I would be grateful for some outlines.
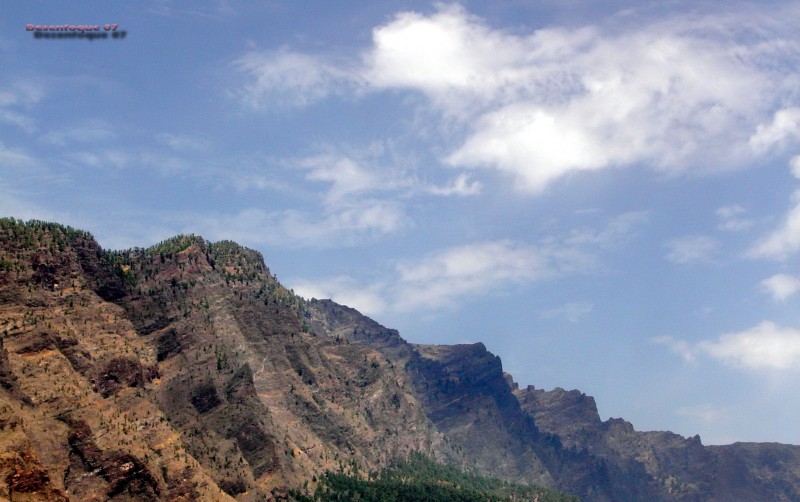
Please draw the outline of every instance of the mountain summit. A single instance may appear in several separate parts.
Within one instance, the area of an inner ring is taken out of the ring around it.
[[[227,241],[210,243],[197,236],[179,236],[145,249],[105,252],[88,233],[52,223],[1,219],[0,230],[0,496],[13,500],[253,500],[286,499],[290,490],[312,485],[328,472],[370,472],[393,466],[418,451],[440,462],[511,481],[545,485],[594,501],[627,500],[800,500],[800,447],[773,443],[704,447],[699,437],[685,438],[669,432],[638,432],[624,419],[600,420],[593,399],[577,391],[520,389],[483,344],[447,346],[415,345],[353,309],[325,300],[304,300],[282,286],[270,272],[260,253]]]

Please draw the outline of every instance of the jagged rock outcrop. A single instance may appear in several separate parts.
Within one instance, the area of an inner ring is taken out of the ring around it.
[[[699,435],[688,438],[669,432],[639,432],[626,420],[617,418],[601,421],[594,399],[576,390],[566,391],[560,388],[546,391],[529,386],[522,390],[512,381],[511,386],[522,407],[542,430],[559,437],[566,447],[585,452],[608,465],[612,479],[618,478],[616,485],[635,490],[637,500],[725,501],[734,500],[800,500],[800,447],[791,445],[739,443],[726,446],[703,446]]]
[[[541,483],[580,495],[585,500],[800,500],[800,448],[788,445],[748,444],[706,448],[699,440],[664,432],[641,433],[622,419],[601,421],[593,399],[576,391],[519,389],[483,344],[447,346],[414,345],[353,309],[325,300],[304,301],[278,283],[259,253],[230,242],[209,243],[196,236],[179,236],[147,249],[104,252],[88,233],[53,223],[0,220],[0,498],[34,500],[274,500],[329,470],[378,469],[419,450],[440,460],[511,480]]]
[[[356,465],[375,470],[415,450],[446,456],[450,451],[409,390],[404,371],[377,350],[327,332],[310,334],[303,300],[283,288],[268,271],[260,254],[229,242],[210,244],[196,236],[177,237],[152,248],[110,253],[102,251],[89,234],[58,225],[38,222],[26,223],[0,219],[0,331],[0,396],[19,434],[0,437],[1,450],[27,452],[16,457],[19,469],[37,462],[46,467],[52,487],[75,499],[169,498],[173,497],[260,500],[298,486],[329,469],[340,470]],[[126,478],[128,471],[137,473],[135,479]]]

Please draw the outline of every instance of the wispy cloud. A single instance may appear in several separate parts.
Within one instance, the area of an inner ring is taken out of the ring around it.
[[[25,111],[37,104],[45,97],[45,88],[43,84],[36,80],[20,80],[12,81],[0,85],[0,122],[12,125],[28,133],[34,133],[37,128],[34,121]]]
[[[372,314],[387,310],[398,312],[429,311],[444,308],[454,308],[461,302],[483,296],[491,296],[515,286],[530,284],[568,274],[588,271],[593,265],[592,258],[580,250],[548,244],[536,245],[505,240],[474,243],[437,250],[417,260],[407,260],[396,264],[389,279],[365,285],[352,278],[342,276],[320,281],[297,280],[292,283],[296,290],[318,297],[323,294],[333,299]]]
[[[645,213],[627,213],[610,219],[601,229],[582,229],[580,234],[568,231],[564,236],[552,236],[533,243],[510,240],[481,241],[438,249],[416,259],[409,259],[394,263],[382,274],[380,280],[365,283],[351,277],[339,276],[329,279],[296,279],[288,282],[297,290],[315,297],[329,297],[374,315],[384,312],[421,312],[442,309],[453,309],[476,298],[497,296],[519,287],[525,287],[578,274],[591,274],[600,269],[598,252],[611,243],[617,243],[626,239],[634,224],[643,219]],[[577,322],[592,311],[594,305],[589,302],[575,302],[543,315],[552,316],[563,316],[571,322]],[[346,302],[363,301],[363,304]]]
[[[482,184],[477,181],[472,181],[468,175],[464,174],[461,174],[447,185],[441,186],[430,186],[424,187],[425,191],[434,195],[449,196],[455,195],[458,196],[467,196],[476,195],[480,193],[482,189]]]
[[[292,288],[298,294],[306,298],[316,298],[320,299],[335,298],[338,303],[348,306],[357,306],[360,311],[368,315],[375,315],[385,311],[388,307],[384,295],[384,284],[378,283],[365,286],[348,276],[339,276],[320,281],[298,280],[292,282]]]
[[[674,263],[681,264],[707,263],[712,262],[714,256],[717,252],[719,247],[719,242],[715,239],[711,237],[703,235],[689,235],[668,241],[666,245],[669,250],[665,258]]]
[[[202,227],[207,229],[207,237],[213,240],[228,239],[251,245],[269,245],[292,248],[311,247],[345,247],[363,243],[398,232],[410,224],[410,220],[399,206],[393,202],[371,199],[367,199],[350,204],[341,205],[320,215],[310,211],[293,210],[268,211],[258,208],[251,208],[227,215],[211,215],[200,219]]]
[[[333,204],[341,203],[347,198],[368,192],[395,189],[397,180],[389,178],[385,172],[380,172],[366,168],[358,161],[350,157],[342,155],[327,154],[302,159],[297,163],[300,167],[309,171],[305,178],[311,181],[330,183],[330,188],[327,193],[326,198],[327,202]]]
[[[285,47],[277,50],[263,51],[251,51],[237,58],[233,64],[234,68],[245,75],[245,82],[239,86],[230,90],[231,96],[239,100],[246,106],[255,110],[271,110],[302,107],[308,106],[352,85],[354,74],[346,71],[339,66],[320,58],[292,51]]]
[[[115,138],[116,135],[111,127],[106,123],[102,121],[93,120],[88,123],[81,124],[74,127],[50,131],[41,136],[41,140],[48,144],[61,147],[77,143],[89,143],[106,142]]]
[[[8,147],[1,142],[0,143],[0,168],[26,168],[38,165],[38,160],[24,150],[15,148]]]
[[[749,229],[753,225],[753,221],[745,216],[748,211],[743,207],[737,204],[733,205],[720,207],[716,210],[716,214],[720,220],[717,228],[720,230],[732,232],[737,232]]]
[[[0,190],[4,194],[0,201],[0,215],[4,217],[12,217],[25,220],[30,219],[38,219],[48,221],[57,221],[64,222],[64,217],[63,213],[57,213],[30,201],[25,197],[0,181]]]
[[[566,241],[570,245],[582,246],[589,245],[604,248],[612,248],[622,244],[629,240],[636,228],[647,221],[650,214],[646,211],[632,211],[613,217],[605,226],[598,228],[592,228],[584,227],[577,229],[571,231]]]
[[[731,411],[729,408],[715,405],[710,403],[706,403],[697,405],[681,407],[675,410],[675,415],[685,417],[709,424],[716,424],[729,418]]]
[[[433,253],[416,262],[403,262],[396,267],[399,277],[394,293],[396,310],[409,311],[442,307],[454,307],[456,300],[485,294],[489,291],[501,290],[513,285],[537,282],[564,274],[587,270],[592,265],[590,257],[576,249],[552,245],[530,245],[509,241],[485,242],[450,248]]]
[[[579,323],[594,310],[594,304],[590,302],[569,302],[557,308],[543,311],[539,314],[542,318],[562,318],[572,323]]]
[[[202,152],[207,150],[210,145],[210,141],[194,136],[183,134],[160,133],[156,136],[157,140],[171,149],[178,152]]]
[[[696,352],[694,347],[688,342],[667,335],[652,338],[651,340],[653,343],[666,346],[670,351],[681,356],[686,362],[691,362],[695,360]]]

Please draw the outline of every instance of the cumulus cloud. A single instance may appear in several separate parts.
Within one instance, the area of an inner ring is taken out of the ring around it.
[[[680,264],[705,263],[711,262],[719,247],[718,241],[712,237],[701,235],[690,235],[668,241],[666,245],[669,251],[665,258],[673,263]]]
[[[714,341],[705,341],[698,343],[696,349],[726,364],[737,367],[752,369],[773,369],[782,370],[800,367],[800,330],[779,326],[769,321],[765,321],[750,329],[741,332],[724,334]]]
[[[654,342],[664,345],[674,352],[682,356],[687,362],[694,361],[701,355],[710,357],[732,367],[753,370],[786,370],[800,368],[800,330],[780,326],[770,321],[764,321],[748,330],[723,334],[715,340],[708,340],[692,343],[666,336],[653,339]]]
[[[372,45],[364,51],[360,60],[348,65],[333,65],[325,58],[282,50],[248,53],[235,63],[248,80],[240,97],[256,107],[288,90],[295,104],[306,105],[349,87],[360,92],[399,89],[423,94],[448,123],[448,141],[452,141],[453,123],[462,135],[442,158],[444,163],[455,167],[499,170],[517,179],[517,188],[535,193],[571,173],[643,164],[671,173],[741,164],[771,146],[797,136],[799,108],[774,109],[774,104],[792,93],[796,44],[791,43],[791,28],[780,21],[747,13],[632,23],[623,27],[543,28],[527,33],[514,33],[494,28],[459,5],[439,5],[435,13],[402,12],[372,31]]]
[[[520,65],[528,48],[523,40],[492,29],[458,5],[440,5],[438,12],[428,16],[413,12],[401,12],[389,23],[373,30],[373,46],[366,55],[363,71],[367,83],[378,88],[409,88],[423,91],[442,105],[455,106],[456,101],[465,96],[487,99],[503,91],[506,85],[519,85],[521,75],[529,71],[526,65]]]
[[[777,274],[763,280],[760,284],[763,290],[770,294],[775,301],[783,301],[796,294],[800,289],[800,279],[796,277],[785,274]]]
[[[800,189],[793,194],[792,199],[793,205],[785,216],[782,224],[769,235],[761,239],[750,249],[748,254],[752,257],[761,258],[768,258],[781,260],[785,259],[791,254],[800,250]]]
[[[792,206],[787,212],[781,225],[770,234],[756,242],[748,251],[749,256],[755,258],[766,258],[783,260],[800,249],[800,190],[796,190],[791,197]],[[790,160],[790,169],[794,177],[800,179],[800,154]]]
[[[768,124],[762,124],[758,125],[756,132],[749,140],[750,145],[757,150],[764,150],[786,141],[788,139],[800,139],[800,107],[793,107],[780,110],[775,113],[772,121]]]

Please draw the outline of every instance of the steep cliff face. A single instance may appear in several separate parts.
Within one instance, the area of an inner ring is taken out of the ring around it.
[[[56,225],[26,225],[0,219],[0,329],[3,337],[2,370],[4,384],[0,391],[3,418],[0,422],[0,494],[9,498],[40,500],[133,499],[145,500],[208,497],[224,500],[228,497],[213,481],[209,471],[186,454],[186,444],[169,423],[169,418],[147,392],[158,384],[161,376],[155,350],[141,338],[123,308],[103,298],[118,298],[123,291],[110,268],[102,262],[103,252],[88,234]]]
[[[688,439],[668,432],[638,432],[621,418],[601,422],[593,399],[577,391],[519,389],[482,344],[449,346],[414,345],[359,312],[327,300],[304,301],[280,285],[265,265],[261,255],[231,242],[209,243],[196,236],[177,237],[150,248],[106,253],[87,233],[54,224],[0,220],[0,498],[29,500],[266,500],[284,498],[287,487],[299,487],[328,470],[380,469],[417,450],[443,461],[510,480],[541,483],[580,495],[585,500],[800,500],[800,447],[751,443],[705,448],[697,437]]]
[[[319,325],[345,339],[375,348],[404,368],[413,395],[420,404],[425,415],[444,439],[444,445],[451,449],[438,448],[437,452],[442,459],[490,475],[513,481],[543,484],[583,496],[593,496],[595,500],[613,500],[605,465],[581,452],[564,449],[558,437],[540,433],[534,422],[521,408],[506,380],[500,359],[486,350],[483,344],[444,346],[408,344],[393,330],[389,330],[352,309],[338,305],[328,300],[313,300],[308,304],[313,326]]]
[[[638,432],[629,422],[617,418],[601,421],[593,398],[576,390],[568,391],[558,388],[548,392],[530,386],[522,390],[512,383],[512,389],[526,413],[533,418],[542,431],[558,436],[567,447],[584,452],[608,465],[612,485],[634,489],[641,500],[677,500],[693,501],[766,500],[800,500],[798,485],[800,470],[800,447],[791,445],[738,443],[726,446],[703,446],[699,436],[688,438],[669,432]]]
[[[39,493],[46,488],[70,498],[204,499],[264,499],[276,488],[298,486],[329,469],[338,470],[354,464],[374,470],[413,451],[435,453],[442,440],[409,390],[404,371],[378,351],[327,332],[309,334],[303,301],[284,288],[272,277],[259,254],[228,242],[209,244],[196,237],[175,238],[149,249],[104,253],[88,234],[52,224],[27,224],[3,219],[0,234],[2,273],[0,277],[0,329],[4,330],[0,355],[0,391],[3,403],[0,442],[4,456],[0,467],[6,495],[28,485],[12,482],[28,471]]]

